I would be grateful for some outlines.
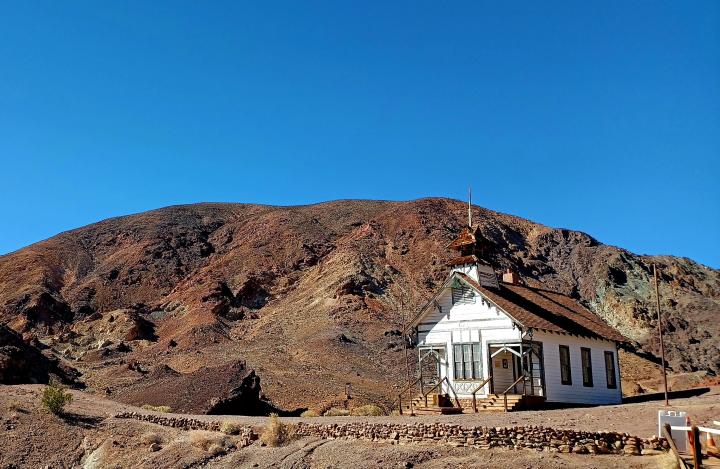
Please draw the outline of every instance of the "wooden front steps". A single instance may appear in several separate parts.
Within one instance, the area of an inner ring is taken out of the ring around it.
[[[454,406],[448,395],[432,393],[427,395],[427,405],[424,397],[419,395],[412,399],[412,406],[409,404],[404,406],[403,411],[409,414],[412,412],[417,415],[435,415],[458,414],[464,412],[461,407]]]
[[[452,406],[454,407],[427,406],[429,407],[415,407],[414,410],[415,415],[440,415],[459,414],[463,413],[463,408]]]
[[[507,394],[507,411],[511,411],[525,409],[529,409],[537,407],[543,403],[545,399],[539,396],[533,396],[517,394]],[[489,394],[487,397],[477,398],[477,411],[491,411],[489,412],[497,411],[501,412],[505,411],[503,395],[493,394]]]
[[[444,394],[436,394],[434,393],[427,396],[427,406],[423,396],[419,395],[411,400],[412,406],[408,403],[403,405],[403,412],[407,414],[413,413],[417,415],[441,415],[465,413],[472,413],[474,409],[466,403],[462,404],[466,407],[457,407],[453,399]],[[516,394],[507,394],[507,411],[511,411],[532,409],[541,407],[545,400],[545,397]],[[504,399],[503,394],[490,394],[485,397],[477,397],[477,412],[505,412]]]

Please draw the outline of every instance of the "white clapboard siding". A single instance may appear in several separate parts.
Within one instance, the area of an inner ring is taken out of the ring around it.
[[[519,329],[513,327],[513,323],[506,314],[482,299],[479,294],[475,293],[475,303],[453,305],[452,300],[451,289],[447,287],[437,299],[439,307],[428,313],[418,323],[418,343],[419,347],[431,345],[445,345],[447,361],[441,366],[442,376],[447,376],[454,384],[453,349],[453,344],[460,343],[480,343],[482,378],[477,380],[477,383],[488,376],[488,359],[487,355],[488,343],[512,342],[520,339]],[[463,387],[460,383],[453,385],[457,390],[459,397],[470,397],[469,392],[463,391]]]
[[[545,375],[545,382],[548,402],[596,404],[618,404],[622,400],[617,352],[615,342],[537,331],[532,339],[543,343],[543,348]],[[570,353],[571,377],[572,385],[565,385],[561,384],[559,345],[568,345]],[[582,376],[581,347],[590,347],[593,379],[593,387],[584,387]],[[616,387],[612,389],[607,387],[604,351],[612,351],[615,362]]]
[[[450,379],[459,397],[469,397],[470,390],[490,375],[488,351],[489,345],[500,345],[504,343],[517,343],[520,339],[520,331],[503,311],[487,302],[481,294],[473,290],[475,302],[453,304],[450,287],[443,290],[428,311],[417,321],[418,347],[439,346],[445,347],[445,359],[441,367],[441,375]],[[615,342],[579,337],[573,335],[552,333],[536,330],[532,340],[542,343],[545,392],[548,402],[587,404],[612,404],[621,402],[620,373]],[[453,343],[480,343],[482,377],[473,381],[456,380],[454,376]],[[570,350],[572,385],[562,385],[560,377],[559,345],[567,345]],[[582,384],[581,347],[590,348],[593,374],[593,387],[587,387]],[[612,352],[615,363],[616,388],[607,388],[604,351]],[[507,376],[499,376],[503,373],[499,369],[495,387],[497,392],[511,383],[512,369],[507,369]],[[534,384],[539,386],[541,381],[540,364],[533,362]],[[483,391],[490,390],[487,385]]]

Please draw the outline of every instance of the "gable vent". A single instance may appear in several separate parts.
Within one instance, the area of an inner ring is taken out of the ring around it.
[[[455,280],[451,286],[452,302],[454,304],[474,304],[476,301],[475,293],[473,289],[467,285],[455,279]]]

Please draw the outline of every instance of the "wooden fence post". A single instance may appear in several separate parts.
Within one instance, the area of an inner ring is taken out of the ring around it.
[[[692,437],[693,441],[693,464],[695,469],[700,469],[702,462],[702,457],[700,440],[699,435],[699,430],[697,426],[693,425],[691,428]]]

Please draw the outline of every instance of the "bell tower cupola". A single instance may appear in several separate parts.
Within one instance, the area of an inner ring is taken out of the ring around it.
[[[491,264],[486,258],[492,246],[492,242],[482,235],[479,225],[475,227],[472,226],[472,216],[471,203],[469,199],[468,206],[468,225],[462,230],[458,236],[448,247],[457,252],[458,256],[450,260],[449,265],[453,271],[459,271],[469,276],[484,286],[494,288],[499,288],[497,276]]]

